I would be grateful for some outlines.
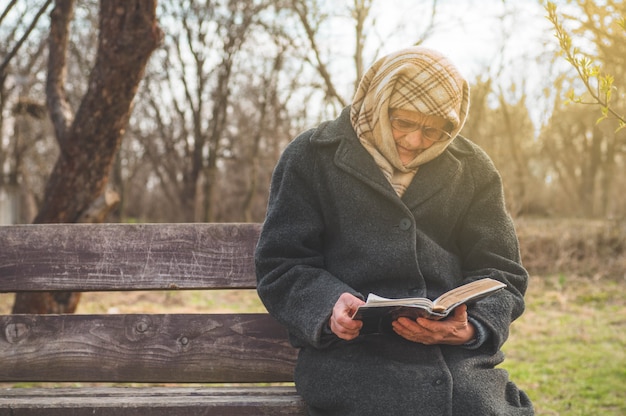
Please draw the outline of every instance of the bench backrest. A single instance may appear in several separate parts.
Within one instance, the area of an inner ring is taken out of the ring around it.
[[[293,382],[293,370],[297,352],[289,344],[285,329],[265,313],[208,314],[32,315],[0,315],[0,381],[111,382],[210,383]],[[45,291],[118,291],[192,289],[254,289],[256,284],[253,255],[260,229],[260,224],[65,224],[0,226],[0,292]]]

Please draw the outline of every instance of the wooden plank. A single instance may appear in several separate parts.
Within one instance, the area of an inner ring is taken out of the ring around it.
[[[207,414],[214,415],[306,415],[305,405],[293,387],[275,387],[252,387],[222,388],[192,387],[170,388],[155,387],[141,388],[112,388],[10,389],[0,390],[0,415],[23,416],[66,416],[101,415],[133,416],[140,415],[160,416],[165,415],[174,416]]]
[[[286,330],[267,314],[184,314],[132,315],[9,315],[0,317],[0,381],[155,382],[180,382],[184,383],[277,382],[292,381],[297,351],[289,345]]]
[[[33,291],[101,291],[155,289],[254,288],[256,284],[253,255],[260,230],[260,224],[41,224],[34,225],[0,226],[0,292]]]

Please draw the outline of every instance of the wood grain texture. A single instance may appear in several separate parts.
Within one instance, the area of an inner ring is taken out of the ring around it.
[[[297,350],[290,346],[286,330],[267,314],[154,314],[76,315],[15,314],[0,316],[0,382],[185,383],[259,383],[292,382]],[[261,224],[40,224],[20,226],[0,226],[0,292],[85,291],[120,291],[183,289],[255,289],[254,252]],[[305,405],[293,387],[264,386],[260,387],[183,387],[20,389],[0,389],[0,416],[171,415],[306,415]]]
[[[96,291],[190,289],[255,288],[256,284],[253,255],[260,230],[260,224],[237,224],[200,223],[188,224],[59,224],[8,226],[0,226],[0,292],[35,291]]]
[[[0,416],[8,415],[15,416],[66,416],[101,415],[132,416],[141,415],[159,416],[218,415],[224,416],[235,415],[270,415],[274,416],[287,415],[306,415],[306,410],[303,401],[296,393],[293,387],[272,387],[239,387],[235,388],[223,387],[189,387],[167,388],[158,387],[146,388],[80,388],[44,389],[0,389]]]
[[[292,381],[296,352],[288,343],[286,330],[267,314],[165,314],[159,315],[22,315],[0,316],[0,381],[154,382],[217,382],[279,382]]]

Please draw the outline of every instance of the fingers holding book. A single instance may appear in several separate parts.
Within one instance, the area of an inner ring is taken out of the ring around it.
[[[359,306],[365,303],[364,301],[348,293],[343,293],[339,298],[335,304],[329,322],[330,329],[338,337],[345,340],[352,340],[359,336],[360,331],[363,325],[363,322],[359,320],[353,320],[352,317]]]
[[[453,314],[442,320],[433,320],[425,318],[418,318],[414,320],[406,317],[401,317],[392,322],[392,328],[398,335],[410,341],[430,345],[440,344],[457,345],[461,345],[467,343],[475,337],[475,327],[468,321],[467,312],[467,306],[463,304],[454,309]]]

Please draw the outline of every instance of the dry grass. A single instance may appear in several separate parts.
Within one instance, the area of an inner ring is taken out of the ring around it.
[[[565,220],[543,219],[519,219],[516,223],[524,265],[532,275],[564,274],[595,278],[609,278],[613,280],[626,280],[626,221]]]

